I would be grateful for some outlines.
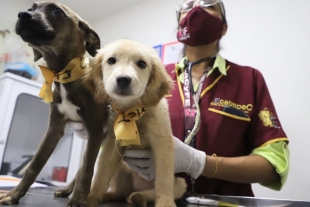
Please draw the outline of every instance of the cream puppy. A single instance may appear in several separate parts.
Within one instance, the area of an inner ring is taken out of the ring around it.
[[[103,96],[107,96],[111,106],[110,119],[107,129],[107,136],[103,144],[103,149],[100,155],[97,170],[92,185],[88,201],[90,206],[94,206],[101,202],[113,200],[127,199],[128,203],[133,203],[137,206],[145,207],[148,202],[155,201],[156,207],[176,207],[174,199],[180,198],[184,193],[186,189],[186,184],[183,178],[174,178],[175,147],[171,129],[167,102],[164,97],[170,90],[174,86],[172,82],[155,50],[130,40],[119,40],[107,45],[99,51],[96,57],[96,63],[89,72],[86,77],[86,82],[96,89],[98,97]],[[128,149],[150,149],[154,157],[156,178],[155,183],[155,189],[151,189],[144,191],[136,192],[133,182],[133,174],[122,160],[123,154]],[[129,132],[133,129],[133,133]],[[132,140],[128,140],[131,136]]]

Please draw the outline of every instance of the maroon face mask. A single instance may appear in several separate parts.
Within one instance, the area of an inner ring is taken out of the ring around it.
[[[186,45],[193,46],[204,45],[209,44],[221,38],[223,30],[223,23],[221,19],[210,14],[200,7],[196,6],[189,12],[185,18],[180,22],[177,37],[178,40]]]

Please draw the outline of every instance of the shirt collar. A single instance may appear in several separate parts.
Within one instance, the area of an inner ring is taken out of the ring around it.
[[[207,73],[207,77],[217,68],[219,69],[220,73],[226,76],[227,75],[226,70],[226,62],[224,58],[223,58],[218,54],[217,53],[212,69]],[[177,64],[176,68],[177,72],[180,68],[181,69],[181,73],[179,77],[181,81],[184,79],[180,77],[183,76],[183,72],[185,67],[184,61],[187,60],[187,57],[185,57],[181,59],[181,61]]]
[[[218,54],[216,57],[215,61],[213,65],[213,68],[210,70],[215,70],[213,69],[218,68],[221,74],[225,75],[225,76],[227,75],[226,68],[226,60],[223,58]],[[208,72],[211,74],[211,71]]]

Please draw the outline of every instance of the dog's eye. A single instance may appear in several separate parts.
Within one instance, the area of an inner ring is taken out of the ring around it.
[[[53,10],[53,14],[58,15],[62,15],[65,13],[59,8],[54,8]]]
[[[137,62],[138,67],[142,68],[143,70],[146,66],[146,62],[141,60]]]
[[[114,57],[110,57],[107,62],[108,62],[109,65],[112,65],[116,63],[116,59]]]

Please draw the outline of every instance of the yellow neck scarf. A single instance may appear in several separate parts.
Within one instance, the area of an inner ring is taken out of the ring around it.
[[[114,130],[116,138],[116,140],[120,140],[121,146],[136,145],[140,145],[140,139],[136,123],[136,119],[137,120],[142,117],[142,115],[146,112],[146,108],[142,105],[138,105],[129,109],[123,113],[121,113],[116,110],[112,108],[112,109],[118,113],[118,114],[114,122]]]
[[[42,98],[45,103],[49,103],[53,101],[52,86],[52,85],[54,81],[62,83],[67,83],[72,82],[83,76],[85,71],[88,67],[89,66],[89,62],[88,58],[80,57],[76,57],[68,63],[68,64],[63,70],[56,74],[50,69],[44,66],[40,65],[39,66],[40,69],[45,80],[44,84],[43,85],[39,94],[39,97]]]

